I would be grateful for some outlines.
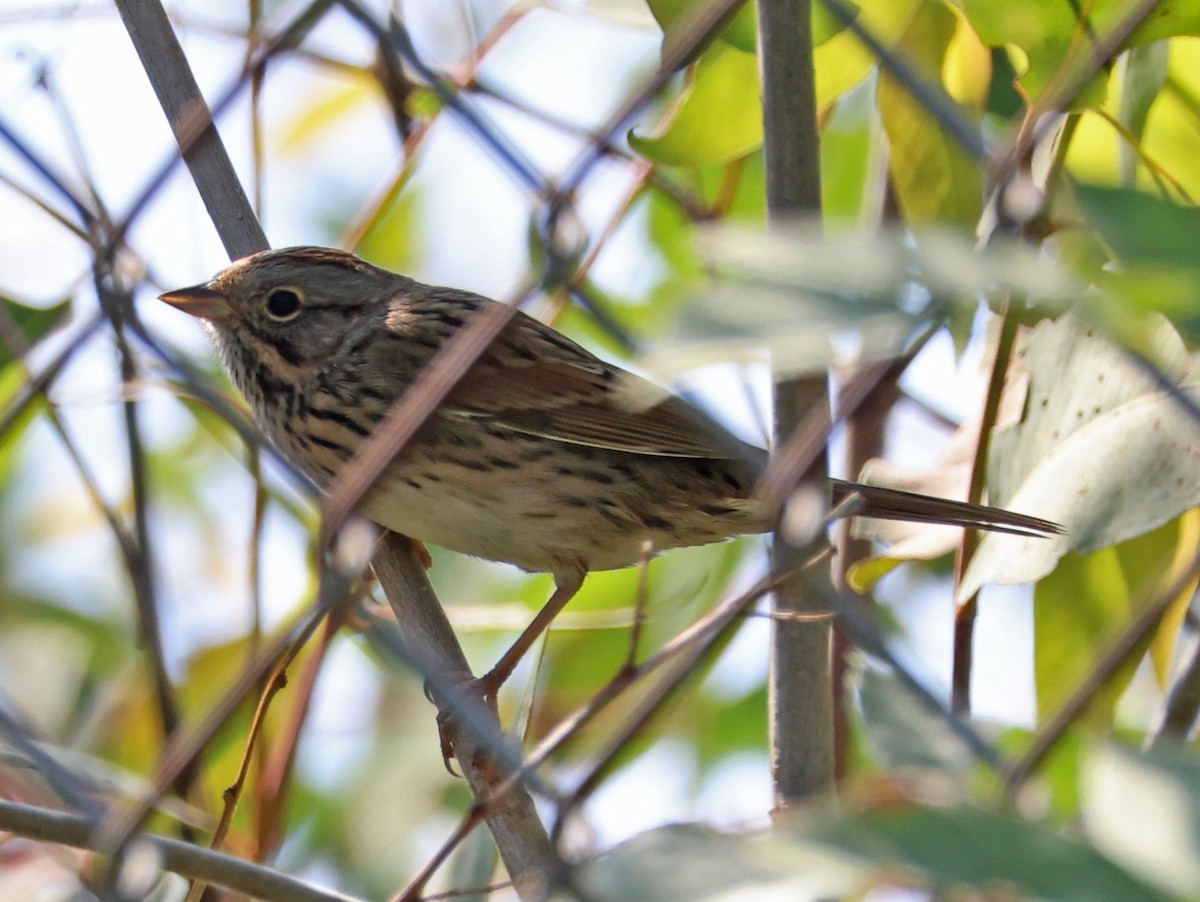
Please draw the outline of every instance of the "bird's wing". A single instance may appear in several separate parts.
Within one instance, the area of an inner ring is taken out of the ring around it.
[[[642,454],[713,459],[757,458],[765,452],[742,443],[687,402],[641,378],[605,362],[568,339],[524,314],[519,314],[473,369],[460,381],[447,400],[443,415],[485,418],[495,427],[561,442]]]
[[[646,380],[602,360],[558,332],[519,311],[438,408],[440,416],[485,421],[489,427],[565,443],[642,454],[718,460],[742,460],[761,465],[766,452],[739,441],[690,404]],[[403,355],[396,352],[396,346],[371,340],[363,343],[374,355],[371,367],[399,389],[410,383],[415,375],[475,312],[496,302],[468,292],[439,288],[424,293],[404,292],[394,299],[383,324],[395,337],[405,339]],[[379,323],[364,324],[367,334]]]

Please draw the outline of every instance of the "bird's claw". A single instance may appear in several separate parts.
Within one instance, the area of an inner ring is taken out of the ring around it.
[[[426,680],[424,684],[424,693],[427,699],[439,709],[436,719],[438,729],[440,746],[444,765],[448,773],[457,778],[463,776],[454,770],[450,760],[457,757],[453,739],[456,726],[453,709],[438,700],[431,681]],[[498,720],[498,707],[497,698],[499,686],[490,673],[481,678],[476,678],[468,674],[459,673],[448,675],[448,679],[458,683],[460,689],[463,693],[478,696]]]

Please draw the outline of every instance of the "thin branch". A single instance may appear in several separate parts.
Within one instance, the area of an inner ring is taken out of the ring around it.
[[[326,620],[320,637],[294,689],[295,700],[292,719],[286,727],[280,730],[273,748],[264,751],[265,757],[258,780],[257,803],[258,822],[256,826],[255,860],[265,860],[275,851],[282,840],[283,815],[292,771],[302,731],[311,710],[311,701],[322,666],[333,638],[341,628],[341,622],[335,622],[332,618]]]
[[[520,755],[509,748],[494,712],[477,695],[466,690],[458,681],[470,669],[448,620],[427,582],[415,543],[394,533],[386,533],[373,565],[399,622],[404,627],[403,646],[392,651],[426,678],[439,705],[445,705],[451,717],[444,724],[453,731],[454,753],[479,807],[486,798],[499,798],[495,805],[480,809],[488,824],[505,865],[522,898],[541,898],[547,877],[557,870],[557,856],[527,792],[528,776],[518,781]],[[498,797],[495,789],[506,782],[521,790]]]
[[[109,216],[94,181],[84,148],[73,119],[69,113],[61,95],[51,78],[49,68],[45,62],[39,63],[38,84],[50,100],[63,133],[66,145],[71,156],[75,171],[82,180],[87,197],[87,207],[95,213],[97,226],[102,229],[110,224]]]
[[[357,574],[345,574],[326,568],[316,602],[311,610],[289,629],[284,630],[254,653],[234,682],[196,726],[179,732],[170,740],[161,755],[154,781],[147,792],[107,818],[99,842],[110,855],[123,848],[159,799],[178,776],[193,764],[226,723],[290,650],[305,643],[326,616],[349,598],[352,581],[357,578]]]
[[[201,848],[187,843],[150,835],[138,835],[138,842],[147,844],[157,854],[163,868],[187,878],[202,880],[258,899],[282,902],[360,902],[354,897],[317,887],[308,882],[286,875],[275,869],[247,862],[233,856]],[[18,836],[100,852],[105,850],[98,832],[99,821],[94,818],[0,800],[0,830]]]
[[[1017,302],[1007,298],[1000,313],[1001,324],[983,409],[973,462],[967,502],[981,504],[987,480],[987,471],[990,455],[992,431],[998,419],[1004,387],[1013,357],[1018,329]],[[955,612],[952,669],[951,706],[958,714],[969,714],[973,653],[974,628],[978,607],[978,590],[960,605]],[[979,544],[979,532],[973,529],[964,529],[961,542],[956,552],[954,585],[959,585]]]
[[[33,151],[19,135],[0,118],[0,139],[4,140],[16,154],[34,169],[76,212],[85,233],[92,233],[96,220],[96,215],[67,183],[65,178],[50,168],[49,164]]]
[[[238,258],[268,246],[265,234],[255,216],[229,216],[232,211],[251,209],[244,190],[212,122],[212,116],[202,96],[174,31],[158,0],[116,0],[116,5],[152,86],[179,144],[182,155],[212,219],[223,224],[217,228],[231,258]],[[257,71],[258,65],[247,66],[248,74]]]
[[[163,645],[153,569],[154,560],[148,520],[149,493],[147,483],[145,452],[141,433],[138,400],[127,396],[122,405],[134,517],[133,554],[126,557],[126,564],[136,603],[138,634],[151,669],[159,715],[165,736],[170,737],[179,729],[181,716],[168,672]],[[121,383],[128,386],[138,379],[137,367],[125,332],[125,323],[132,318],[132,295],[116,285],[104,259],[96,258],[95,285],[101,308],[112,324],[119,356]],[[179,774],[172,788],[181,799],[186,799],[196,776],[195,770],[190,768]]]
[[[1125,629],[1104,652],[1086,678],[1037,735],[1021,758],[1006,771],[1005,784],[1010,796],[1015,796],[1072,724],[1084,713],[1093,699],[1115,674],[1144,647],[1144,643],[1179,596],[1200,573],[1200,551],[1198,551],[1183,570],[1156,596],[1140,607]]]
[[[83,242],[88,242],[89,234],[85,228],[71,221],[66,214],[52,206],[49,202],[36,195],[33,191],[17,182],[12,177],[0,172],[0,183],[32,204],[57,223]]]
[[[1180,656],[1179,672],[1172,684],[1159,719],[1146,737],[1145,748],[1153,748],[1163,740],[1186,741],[1194,727],[1200,714],[1200,636],[1192,631]]]
[[[4,736],[10,746],[35,768],[41,777],[62,801],[89,817],[100,817],[104,811],[104,806],[95,796],[91,788],[44,750],[40,741],[34,734],[33,729],[12,711],[6,700],[0,700],[0,735]]]
[[[210,848],[215,851],[221,849],[230,828],[248,778],[252,761],[259,746],[269,708],[276,695],[287,685],[287,669],[300,651],[300,645],[291,648],[277,664],[266,681],[257,704],[246,739],[246,745],[235,780],[223,793],[223,810],[210,842]],[[190,889],[186,902],[201,902],[206,885],[203,881],[197,881]]]
[[[462,842],[493,805],[502,803],[516,788],[532,778],[538,769],[595,718],[631,688],[664,666],[676,660],[685,653],[698,651],[701,658],[716,639],[757,600],[774,586],[777,580],[766,578],[687,628],[642,664],[624,666],[598,691],[581,706],[554,726],[526,756],[519,770],[491,790],[490,794],[476,803],[434,856],[398,895],[393,898],[393,902],[414,902],[429,880],[458,844]],[[674,688],[691,670],[686,667],[673,671],[674,677],[665,678],[664,683]],[[561,828],[565,805],[571,807],[569,800],[560,804],[557,833]],[[594,786],[604,768],[599,767],[588,784]],[[644,722],[653,712],[643,714],[638,723]]]

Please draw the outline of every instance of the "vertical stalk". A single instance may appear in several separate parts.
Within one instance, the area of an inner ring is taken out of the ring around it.
[[[786,581],[774,594],[770,697],[772,768],[776,804],[778,809],[828,789],[834,778],[833,705],[831,666],[831,628],[828,619],[811,617],[829,594],[804,592],[805,581],[813,578],[830,581],[831,571]],[[774,224],[820,212],[820,174],[811,24],[811,0],[758,0],[764,119],[764,147],[769,220]],[[829,403],[826,380],[823,375],[794,379],[777,386],[775,401],[775,436],[777,445],[787,440],[807,410]],[[785,565],[797,553],[776,533],[773,556],[776,566]],[[822,455],[806,475],[806,479],[826,490],[827,461]]]

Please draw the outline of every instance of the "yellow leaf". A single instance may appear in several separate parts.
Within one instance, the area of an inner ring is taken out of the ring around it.
[[[964,106],[980,112],[985,109],[991,87],[992,69],[991,52],[983,43],[964,16],[959,11],[956,30],[947,47],[942,69],[942,77],[946,88],[951,97]]]
[[[315,93],[296,118],[285,127],[279,139],[279,148],[286,153],[297,154],[308,150],[329,131],[337,126],[342,119],[367,103],[378,101],[377,82],[367,72],[357,71]]]
[[[1179,632],[1198,584],[1197,578],[1193,577],[1186,584],[1160,622],[1150,646],[1150,652],[1156,675],[1161,686],[1166,686]],[[1200,547],[1200,510],[1192,509],[1179,518],[1179,535],[1174,557],[1168,570],[1162,576],[1162,589],[1186,572]]]
[[[891,172],[900,208],[907,222],[950,221],[973,227],[981,212],[982,185],[980,168],[952,136],[948,135],[921,102],[889,76],[881,75],[878,89],[878,105],[889,143]],[[956,36],[956,19],[944,6],[925,3],[911,20],[897,46],[899,52],[925,73],[941,73],[949,47]]]
[[[814,50],[814,62],[818,110],[826,110],[844,93],[867,77],[877,64],[875,56],[850,29],[846,29]],[[859,0],[858,22],[885,46],[889,47],[896,43],[923,0]]]

